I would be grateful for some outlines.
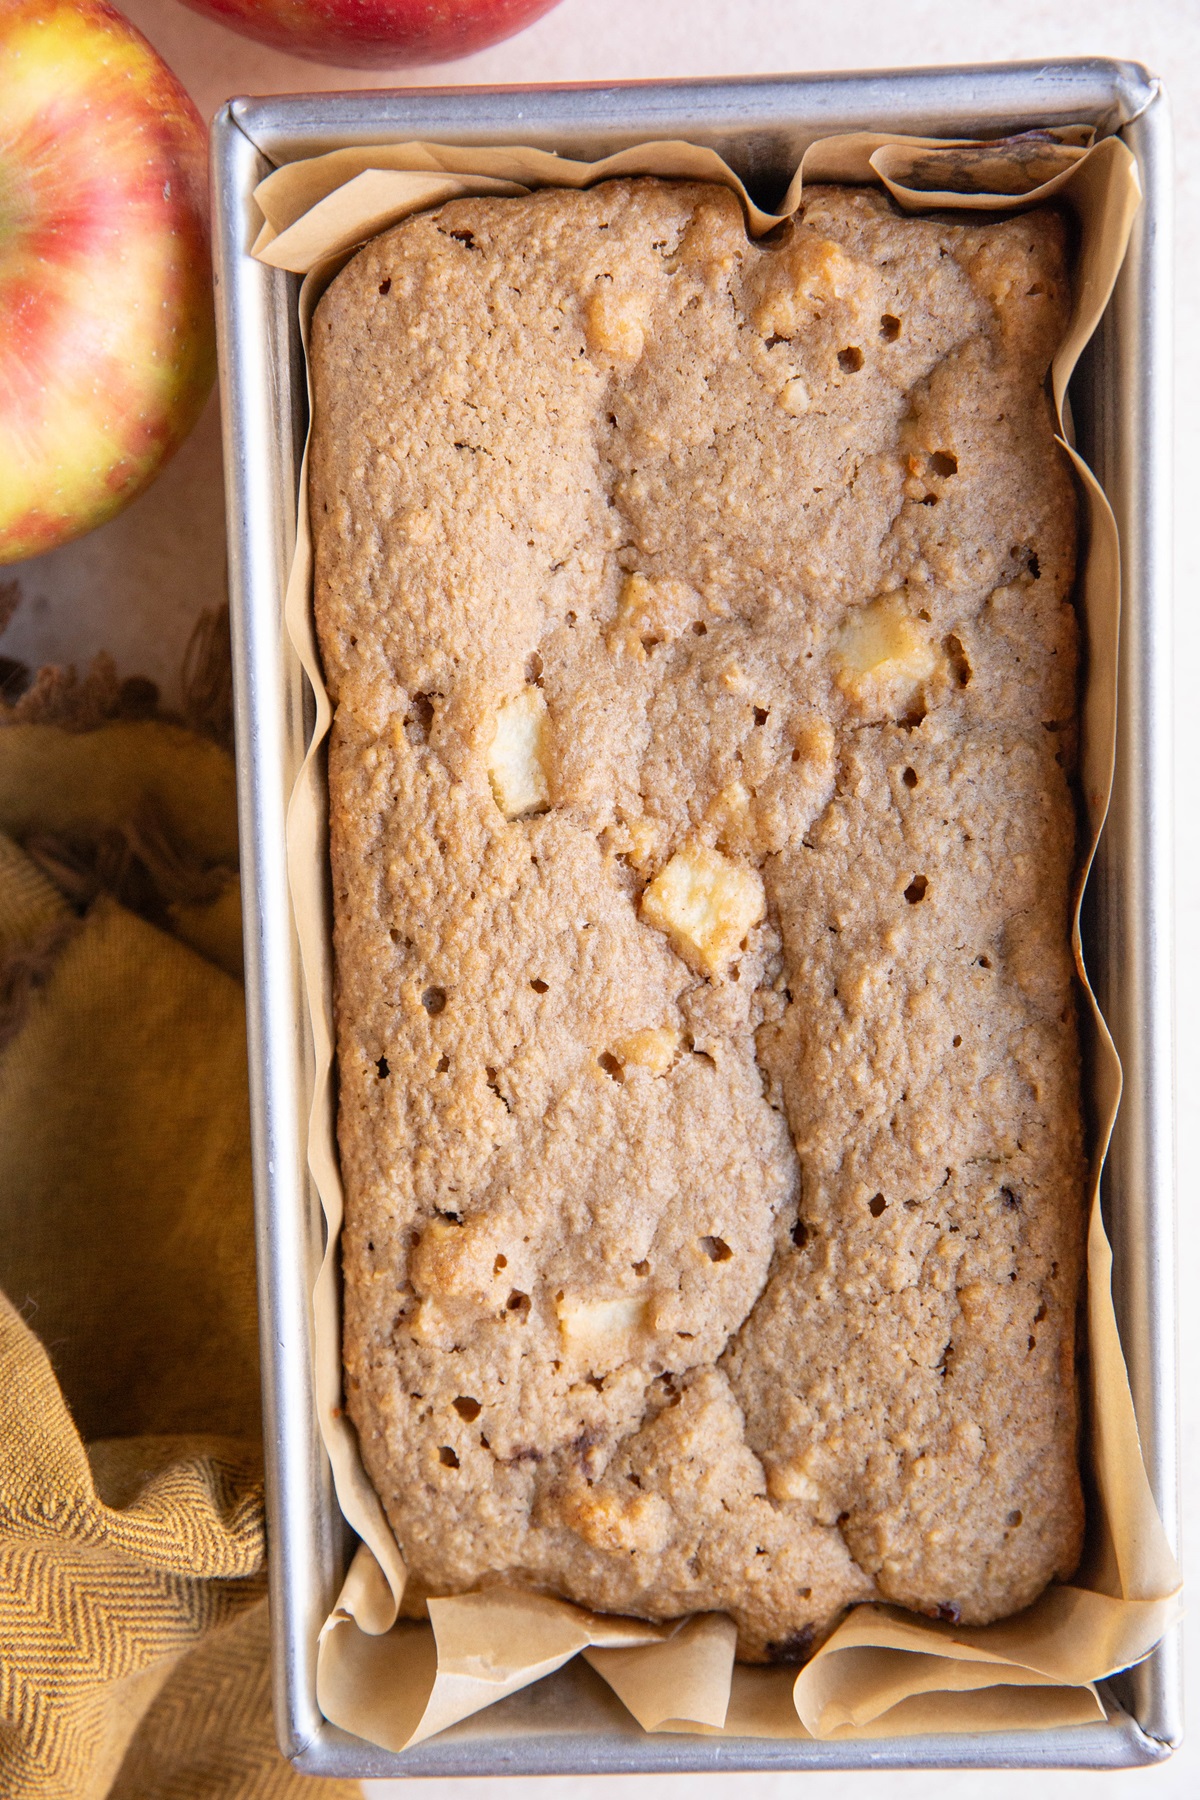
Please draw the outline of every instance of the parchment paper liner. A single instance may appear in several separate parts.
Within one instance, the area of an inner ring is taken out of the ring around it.
[[[963,1628],[880,1605],[856,1607],[802,1671],[735,1665],[733,1623],[717,1613],[663,1626],[599,1616],[558,1600],[502,1588],[429,1601],[430,1624],[396,1620],[406,1569],[341,1407],[339,1241],[344,1202],[336,1153],[325,741],[331,716],[314,636],[306,465],[301,474],[297,545],[285,602],[286,625],[317,696],[314,737],[288,811],[288,862],[315,1044],[308,1162],[328,1221],[328,1245],[314,1293],[318,1417],[344,1515],[363,1540],[320,1639],[317,1683],[320,1707],[334,1723],[392,1751],[419,1742],[583,1654],[646,1729],[792,1738],[883,1736],[1077,1725],[1105,1718],[1095,1682],[1147,1655],[1178,1614],[1180,1578],[1148,1485],[1111,1297],[1111,1257],[1098,1200],[1100,1173],[1121,1091],[1121,1065],[1083,969],[1077,896],[1073,933],[1076,962],[1089,1000],[1084,1019],[1095,1131],[1089,1186],[1087,1452],[1096,1491],[1077,1585],[1054,1584],[1026,1613],[984,1628]],[[878,182],[904,209],[1006,210],[1060,196],[1080,222],[1074,313],[1052,367],[1052,387],[1064,444],[1079,476],[1085,518],[1079,600],[1086,640],[1080,776],[1090,840],[1077,887],[1081,896],[1111,792],[1115,742],[1120,573],[1116,523],[1099,485],[1071,446],[1064,408],[1067,381],[1108,300],[1141,196],[1135,162],[1124,144],[1076,126],[1032,133],[999,144],[855,133],[818,141],[807,150],[776,216],[762,211],[715,152],[680,142],[647,143],[590,165],[529,148],[469,149],[416,143],[343,149],[277,169],[255,192],[266,222],[253,251],[264,262],[305,275],[300,304],[304,342],[317,298],[361,243],[408,214],[465,194],[515,194],[543,185],[581,187],[617,175],[647,174],[717,181],[737,191],[755,237],[795,209],[806,181]]]

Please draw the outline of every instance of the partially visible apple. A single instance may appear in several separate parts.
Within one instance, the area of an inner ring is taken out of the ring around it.
[[[257,40],[304,57],[338,66],[397,67],[452,60],[508,37],[551,9],[558,0],[185,0],[186,4]]]
[[[205,128],[187,94],[144,38],[106,0],[0,0],[0,563],[37,555],[102,523],[142,491],[193,426],[212,385],[215,369],[208,220]]]

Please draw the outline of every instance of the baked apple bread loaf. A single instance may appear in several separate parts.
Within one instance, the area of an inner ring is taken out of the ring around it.
[[[802,1658],[850,1603],[878,1599],[975,1624],[1015,1611],[1076,1566],[1082,1531],[1075,1362],[1085,1176],[1069,917],[1075,854],[1075,503],[1045,384],[1070,306],[1064,220],[1056,213],[903,217],[874,190],[813,188],[793,221],[753,243],[734,195],[719,187],[641,179],[453,203],[408,219],[361,250],[323,296],[311,334],[315,403],[310,482],[317,626],[335,716],[329,752],[348,1410],[413,1578],[405,1604],[502,1580],[654,1620],[719,1609],[736,1619],[743,1658]]]

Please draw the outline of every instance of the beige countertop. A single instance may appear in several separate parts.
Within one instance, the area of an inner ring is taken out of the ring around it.
[[[911,0],[903,7],[874,0],[831,6],[804,0],[567,0],[520,37],[451,66],[383,75],[334,70],[270,51],[192,13],[174,0],[117,0],[189,87],[206,117],[232,94],[399,85],[627,79],[940,64],[1094,54],[1137,59],[1165,78],[1174,108],[1177,162],[1177,531],[1176,578],[1178,954],[1181,1270],[1200,1268],[1200,1108],[1200,813],[1193,786],[1199,770],[1187,730],[1195,707],[1189,676],[1200,660],[1200,542],[1195,525],[1200,456],[1191,422],[1200,409],[1200,313],[1194,295],[1200,276],[1200,0],[957,0]],[[115,655],[120,673],[151,675],[171,700],[184,644],[197,613],[224,599],[224,551],[219,418],[214,398],[195,433],[153,489],[110,525],[50,556],[2,572],[20,580],[24,603],[0,643],[0,652],[30,661],[86,662],[100,648]],[[997,1800],[1036,1781],[1049,1800],[1072,1800],[1083,1794],[1184,1796],[1200,1792],[1200,1747],[1193,1740],[1163,1768],[1112,1775],[864,1774],[815,1777],[822,1800],[864,1800],[885,1782],[896,1799]],[[538,1800],[718,1800],[780,1800],[798,1790],[796,1776],[743,1776],[550,1779],[537,1784]],[[1184,1287],[1181,1323],[1184,1412],[1185,1533],[1193,1548],[1200,1530],[1200,1313]],[[515,1793],[496,1781],[368,1783],[371,1796],[465,1800]],[[1192,1708],[1200,1707],[1200,1640],[1189,1655]]]

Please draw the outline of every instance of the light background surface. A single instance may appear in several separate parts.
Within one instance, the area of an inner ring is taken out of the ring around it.
[[[1200,642],[1200,541],[1196,526],[1200,485],[1200,305],[1200,0],[839,0],[568,0],[516,39],[452,65],[391,75],[329,69],[259,47],[169,0],[117,0],[186,83],[206,118],[230,95],[395,85],[630,79],[906,66],[1096,54],[1139,60],[1166,80],[1174,111],[1177,156],[1176,705],[1177,964],[1181,1338],[1185,1550],[1196,1545],[1200,1506],[1200,1311],[1191,1294],[1200,1266],[1200,1226],[1195,1195],[1200,1163],[1200,814],[1194,790],[1200,767],[1193,738]],[[121,674],[149,674],[172,700],[183,647],[196,614],[224,599],[224,550],[219,418],[214,398],[195,433],[153,489],[116,521],[73,546],[5,572],[19,577],[25,601],[0,643],[0,652],[28,660],[84,663],[100,648],[114,654]],[[1189,1741],[1164,1767],[1114,1774],[886,1773],[545,1779],[536,1783],[465,1780],[366,1783],[370,1800],[496,1800],[528,1787],[545,1800],[780,1800],[810,1786],[821,1800],[868,1800],[885,1789],[899,1800],[993,1800],[1038,1786],[1049,1800],[1104,1794],[1176,1800],[1200,1796],[1200,1746]],[[1200,1634],[1190,1621],[1190,1717],[1200,1705]]]

